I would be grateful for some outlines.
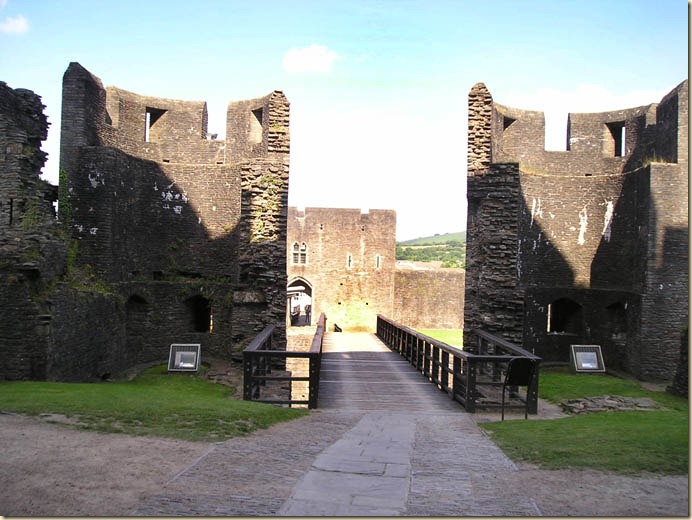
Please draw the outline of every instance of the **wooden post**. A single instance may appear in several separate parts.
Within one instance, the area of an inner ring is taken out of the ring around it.
[[[477,370],[476,363],[470,360],[467,364],[468,368],[466,391],[465,406],[466,411],[470,413],[474,413],[476,406],[476,372]]]
[[[443,390],[448,391],[449,387],[449,353],[445,351],[442,351],[441,358],[441,362],[440,373],[442,385]]]
[[[243,400],[252,400],[252,389],[253,381],[252,374],[253,370],[252,363],[252,357],[250,353],[244,351],[243,356],[243,369],[244,373],[243,382]]]
[[[452,384],[452,399],[456,400],[456,396],[461,393],[462,388],[461,387],[460,378],[461,374],[462,362],[461,358],[454,356],[453,361]]]
[[[316,410],[318,401],[320,359],[318,355],[311,355],[309,359],[309,399],[308,408]]]

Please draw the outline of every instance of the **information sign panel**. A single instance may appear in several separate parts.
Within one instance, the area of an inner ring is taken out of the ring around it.
[[[572,364],[576,372],[605,372],[605,368],[600,345],[571,345],[571,358]]]
[[[168,367],[168,371],[191,371],[195,372],[199,370],[201,344],[171,344],[170,349]]]

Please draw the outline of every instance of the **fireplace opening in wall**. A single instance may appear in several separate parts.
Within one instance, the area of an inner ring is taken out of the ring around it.
[[[572,334],[577,335],[581,334],[582,314],[582,307],[577,303],[567,298],[562,298],[548,304],[547,321],[547,332],[551,334]]]

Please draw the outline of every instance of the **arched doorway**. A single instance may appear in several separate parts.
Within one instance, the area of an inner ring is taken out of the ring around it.
[[[211,332],[212,323],[211,302],[207,299],[200,295],[195,295],[185,300],[184,304],[187,312],[188,322],[188,330],[191,332]]]
[[[287,320],[289,325],[294,327],[299,326],[310,326],[312,321],[312,286],[307,280],[301,277],[297,277],[287,284]]]

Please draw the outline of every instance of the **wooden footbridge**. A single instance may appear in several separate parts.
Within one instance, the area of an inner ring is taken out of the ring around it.
[[[272,349],[273,326],[267,327],[244,352],[244,398],[278,404],[316,408],[361,411],[381,410],[422,411],[441,408],[474,413],[477,408],[499,408],[507,369],[511,361],[518,358],[529,358],[536,368],[524,398],[513,391],[506,407],[520,407],[535,415],[537,411],[539,358],[515,345],[482,331],[474,331],[477,343],[464,349],[455,348],[379,315],[376,333],[326,332],[326,318],[322,314],[309,348],[298,351]],[[262,390],[269,382],[290,382],[291,394],[287,399],[262,398]],[[445,393],[449,399],[441,399]]]
[[[410,364],[397,353],[388,348],[379,338],[370,333],[338,333],[332,332],[325,335],[323,348],[318,406],[322,409],[332,409],[370,411],[386,409],[392,411],[424,411],[438,408],[442,405],[451,410],[458,410],[460,406],[448,399],[440,399],[440,391],[413,369]]]

